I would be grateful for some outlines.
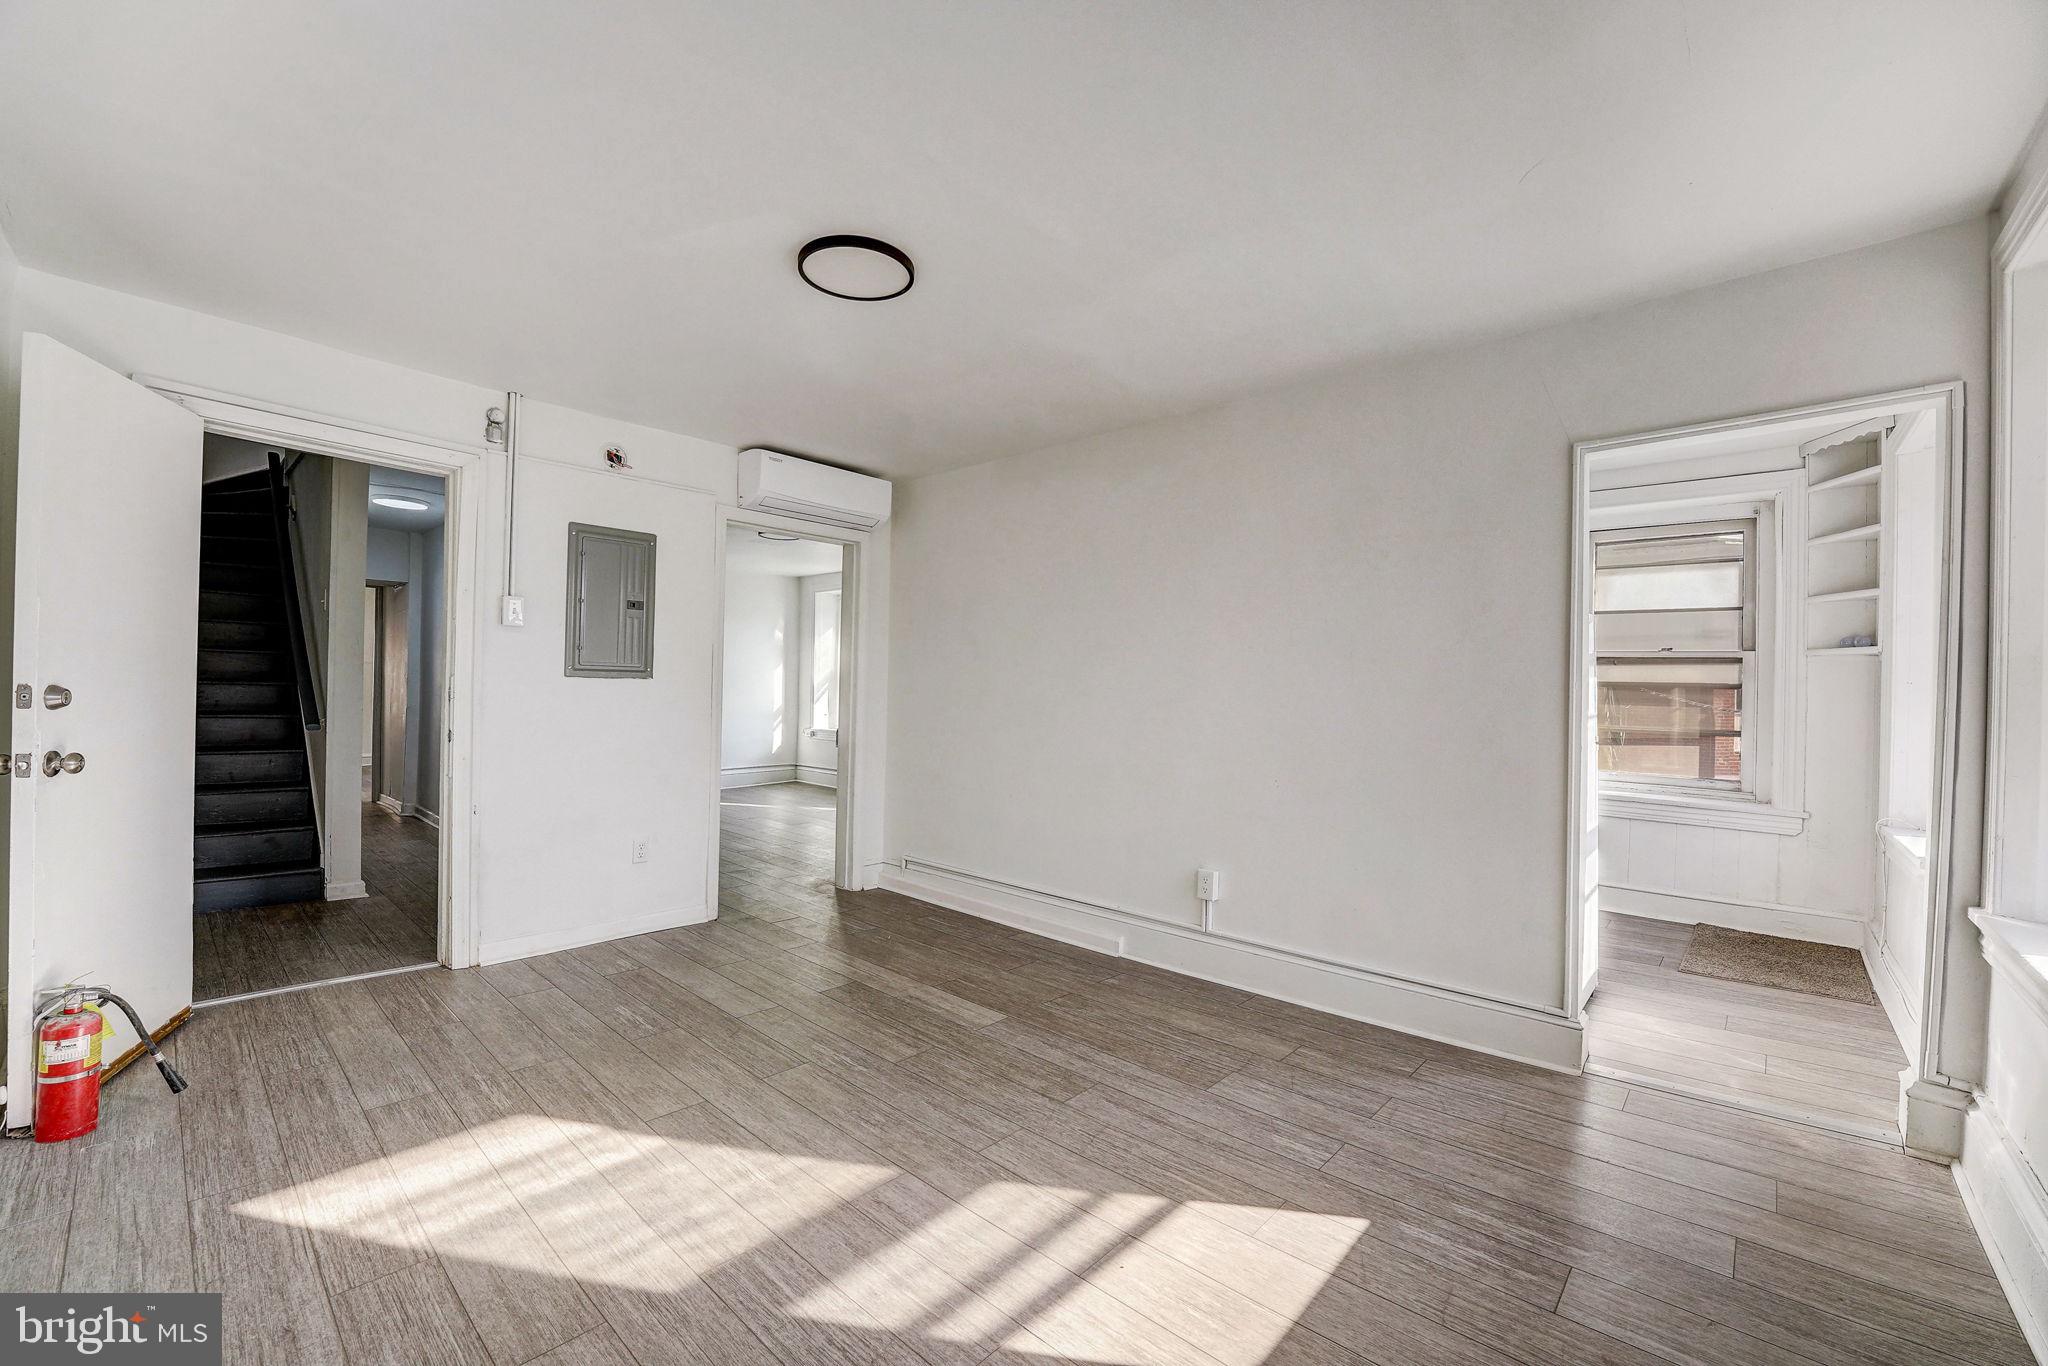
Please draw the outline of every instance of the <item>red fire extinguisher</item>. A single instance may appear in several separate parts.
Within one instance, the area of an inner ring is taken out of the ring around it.
[[[54,994],[36,1015],[37,1085],[33,1127],[36,1142],[58,1142],[91,1133],[97,1126],[104,1040],[113,1033],[112,1025],[96,1006],[112,1002],[127,1016],[174,1094],[186,1089],[187,1081],[164,1059],[132,1006],[104,987],[68,987]]]

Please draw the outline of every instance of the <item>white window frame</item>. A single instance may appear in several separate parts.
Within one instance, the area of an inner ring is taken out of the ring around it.
[[[1755,600],[1754,649],[1745,655],[1743,714],[1744,779],[1742,789],[1652,779],[1597,777],[1601,818],[1645,820],[1788,835],[1800,834],[1805,825],[1798,697],[1805,662],[1800,633],[1804,586],[1804,468],[1591,491],[1587,529],[1596,537],[1608,532],[1685,524],[1756,519],[1751,570]]]
[[[812,724],[808,729],[810,737],[836,742],[840,712],[839,677],[842,587],[816,589],[809,596],[810,637],[809,646],[810,669],[805,680],[806,704]],[[818,725],[818,678],[820,670],[820,628],[829,620],[832,628],[832,680],[824,699],[830,724]],[[831,599],[831,611],[828,619],[824,609],[827,598]]]
[[[1743,795],[1755,800],[1760,785],[1761,739],[1753,717],[1753,701],[1762,694],[1761,660],[1766,648],[1763,613],[1759,600],[1760,561],[1768,528],[1761,515],[1700,520],[1656,521],[1641,525],[1603,529],[1593,532],[1596,549],[1601,544],[1656,539],[1659,535],[1679,536],[1742,533],[1745,541],[1742,575],[1742,602],[1749,638],[1744,648],[1698,656],[1715,660],[1739,657],[1739,686],[1743,700],[1741,712],[1741,776],[1735,781],[1641,774],[1601,774],[1602,791],[1644,791],[1646,795],[1696,794],[1710,796]],[[1693,655],[1618,652],[1612,657],[1599,653],[1596,640],[1596,658],[1679,659]]]

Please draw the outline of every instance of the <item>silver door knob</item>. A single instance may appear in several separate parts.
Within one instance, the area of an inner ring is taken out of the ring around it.
[[[54,777],[60,773],[75,774],[80,773],[85,765],[84,755],[77,753],[61,754],[56,750],[50,750],[43,755],[42,768],[45,776]]]

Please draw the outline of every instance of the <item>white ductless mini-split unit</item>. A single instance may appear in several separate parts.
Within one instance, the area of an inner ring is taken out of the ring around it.
[[[893,486],[887,481],[761,448],[746,448],[739,452],[738,491],[741,508],[765,511],[846,528],[871,529],[889,517]]]

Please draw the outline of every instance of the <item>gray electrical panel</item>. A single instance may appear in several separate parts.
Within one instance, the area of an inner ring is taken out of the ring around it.
[[[652,534],[573,523],[569,525],[567,628],[565,674],[574,677],[652,678],[656,538]]]

